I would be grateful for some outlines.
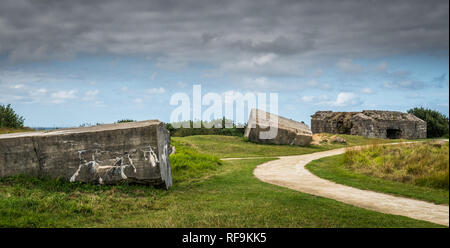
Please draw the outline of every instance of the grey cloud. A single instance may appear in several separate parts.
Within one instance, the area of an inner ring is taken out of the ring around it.
[[[428,87],[444,88],[447,81],[447,87],[449,82],[446,79],[447,74],[445,73],[439,76],[435,77],[430,80],[425,82],[425,81],[417,79],[408,71],[397,71],[391,72],[385,71],[379,75],[383,76],[387,80],[383,84],[384,88],[399,89],[410,89],[414,90],[421,89]]]
[[[408,0],[390,1],[358,1],[354,0],[328,1],[232,1],[182,0],[139,1],[99,0],[95,1],[43,0],[1,0],[0,5],[0,54],[8,56],[11,61],[24,61],[44,59],[66,58],[82,53],[106,53],[149,56],[157,59],[162,58],[179,61],[207,60],[220,64],[267,53],[277,54],[281,57],[296,56],[310,60],[336,55],[350,56],[354,55],[363,56],[398,53],[425,52],[448,50],[449,34],[449,4],[447,0],[437,1]]]
[[[392,89],[398,89],[415,90],[424,89],[422,88],[433,86],[426,83],[425,81],[418,79],[409,71],[404,70],[400,71],[389,71],[387,67],[383,70],[379,71],[375,74],[383,80],[382,87]]]
[[[446,73],[443,73],[443,74],[437,77],[435,77],[432,81],[432,85],[433,83],[436,87],[443,88],[445,86],[446,78]]]
[[[247,52],[266,53],[270,53],[282,55],[292,55],[301,53],[313,50],[315,42],[312,35],[305,35],[304,37],[300,37],[296,40],[292,40],[284,36],[279,36],[274,39],[270,41],[237,40],[229,42],[228,46],[232,48],[236,48],[241,51]]]
[[[406,89],[413,90],[422,89],[426,87],[426,83],[424,81],[414,78],[409,71],[398,71],[390,72],[387,71],[381,74],[381,76],[384,76],[385,80],[388,80],[383,83],[384,88],[399,89]]]

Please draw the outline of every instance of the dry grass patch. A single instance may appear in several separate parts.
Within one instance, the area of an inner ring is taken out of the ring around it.
[[[35,131],[32,129],[27,127],[21,128],[2,128],[4,127],[0,128],[0,134],[6,134],[11,133],[24,132]]]
[[[448,142],[436,141],[405,144],[392,146],[382,145],[373,145],[360,150],[356,149],[348,149],[344,155],[344,162],[347,168],[359,173],[384,179],[439,189],[449,189],[449,146]]]

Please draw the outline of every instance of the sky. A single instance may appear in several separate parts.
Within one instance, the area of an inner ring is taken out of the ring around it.
[[[86,1],[50,0],[1,0],[0,5],[0,104],[10,104],[25,120],[25,125],[33,127],[65,127],[99,123],[111,123],[121,119],[169,121],[171,112],[178,106],[168,104],[173,94],[180,92],[192,95],[193,85],[201,85],[203,94],[214,92],[222,95],[228,92],[255,93],[278,93],[278,113],[283,116],[309,124],[311,115],[320,110],[345,111],[360,111],[366,109],[403,111],[421,106],[449,114],[449,0],[391,0],[255,1],[173,0],[149,1],[92,0]]]

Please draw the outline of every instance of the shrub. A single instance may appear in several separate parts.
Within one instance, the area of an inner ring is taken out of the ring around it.
[[[224,118],[222,119],[214,120],[210,122],[202,121],[193,122],[192,120],[187,122],[171,123],[166,124],[167,128],[169,131],[172,137],[182,137],[196,135],[217,135],[234,136],[243,137],[245,129],[245,125],[240,126],[233,123],[233,127],[229,128],[225,128],[225,123],[226,119]],[[214,124],[214,128],[207,128],[204,126],[208,123],[209,124]],[[194,124],[200,124],[200,128],[194,128]],[[220,128],[216,128],[216,124],[221,124]],[[183,124],[190,127],[183,127],[182,123]],[[173,126],[181,126],[180,128],[176,128]]]
[[[135,120],[129,119],[121,119],[123,120],[118,120],[117,123],[122,123],[133,122],[137,122]]]
[[[5,106],[4,105],[0,105],[0,127],[9,128],[23,128],[24,126],[24,118],[16,113],[15,112],[12,108],[10,104],[9,104]]]
[[[412,114],[421,119],[427,122],[427,136],[428,138],[448,136],[449,132],[449,118],[443,114],[437,111],[421,107],[419,108],[418,107],[408,110],[408,113]]]

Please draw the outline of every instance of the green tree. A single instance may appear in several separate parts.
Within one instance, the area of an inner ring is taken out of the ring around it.
[[[430,138],[448,136],[449,132],[449,118],[443,114],[437,111],[421,107],[417,107],[406,111],[409,113],[414,115],[422,120],[426,121],[427,125],[427,137]]]
[[[23,128],[24,126],[24,118],[15,113],[10,104],[9,104],[5,106],[4,105],[0,105],[0,127],[13,128]]]

